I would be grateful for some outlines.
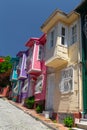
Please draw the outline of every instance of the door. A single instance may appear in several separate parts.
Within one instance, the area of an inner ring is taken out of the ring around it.
[[[54,74],[50,74],[49,76],[48,74],[47,81],[47,91],[46,104],[46,109],[49,110],[53,110],[53,100],[54,90],[55,84],[54,79],[55,81],[55,75]]]

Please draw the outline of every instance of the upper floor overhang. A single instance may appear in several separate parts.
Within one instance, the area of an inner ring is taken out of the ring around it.
[[[52,58],[47,61],[46,62],[46,66],[56,68],[61,68],[59,67],[64,66],[68,64],[68,60],[62,59],[58,57],[54,57]]]
[[[77,19],[79,18],[79,14],[77,12],[73,11],[68,14],[65,13],[59,10],[55,10],[50,16],[51,17],[47,17],[49,18],[42,24],[41,29],[44,33],[46,33],[57,23],[59,22],[57,21],[60,21],[64,23],[69,25]]]
[[[62,66],[67,65],[69,60],[68,51],[68,47],[60,46],[62,45],[57,45],[55,50],[55,54],[54,54],[50,57],[46,57],[46,60],[45,65],[49,67],[56,68],[60,68]],[[49,55],[49,54],[48,53],[48,55]]]

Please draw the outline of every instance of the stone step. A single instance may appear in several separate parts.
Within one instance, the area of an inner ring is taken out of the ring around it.
[[[81,117],[80,122],[82,122],[85,123],[83,122],[87,123],[87,119],[82,118]]]
[[[76,128],[72,128],[72,130],[84,130],[86,129]]]
[[[83,129],[87,130],[87,122],[79,122],[78,124],[77,122],[77,127]]]

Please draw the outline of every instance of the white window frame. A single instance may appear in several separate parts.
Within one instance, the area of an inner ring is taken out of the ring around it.
[[[39,45],[38,53],[38,57],[37,60],[42,60],[43,58],[43,46],[41,45]],[[40,52],[41,52],[41,53],[40,54]]]
[[[61,45],[65,45],[64,46],[66,45],[66,27],[62,26],[61,27]],[[65,31],[65,35],[62,34],[62,30],[64,27]],[[64,38],[64,44],[62,42],[62,38]]]
[[[16,85],[13,89],[13,92],[16,94],[20,93],[19,92],[19,82],[17,81]]]
[[[48,49],[52,49],[54,47],[55,35],[55,28],[53,28],[49,33],[47,37],[49,37],[47,39]],[[52,35],[53,32],[53,38],[52,38],[51,34]]]
[[[16,67],[17,69],[21,69],[21,68],[23,57],[20,57],[18,65]]]
[[[77,42],[78,40],[78,29],[77,22],[76,22],[72,25],[71,26],[71,30],[70,28],[71,32],[71,45]],[[72,34],[72,30],[75,26],[76,27],[76,31]],[[76,40],[75,38],[76,36]],[[74,39],[74,40],[73,41],[73,39]]]
[[[66,94],[66,93],[74,92],[74,70],[73,67],[68,67],[68,68],[64,69],[61,71],[61,74],[62,76],[61,76],[61,81],[59,86],[60,91],[62,94]],[[66,83],[68,84],[68,87],[69,89],[67,91],[65,91],[66,89],[64,85]],[[67,71],[69,71],[71,69],[72,72],[72,75],[70,76],[69,73],[67,74]],[[70,89],[70,79],[72,81],[72,84]],[[65,78],[64,75],[65,75]],[[65,73],[65,74],[64,73]],[[72,89],[71,89],[72,88]]]
[[[28,83],[29,85],[28,80],[27,78],[24,82],[24,85],[22,89],[22,93],[27,93],[28,91]]]
[[[51,49],[54,45],[54,42],[55,30],[53,29],[50,33],[50,47]]]
[[[34,47],[31,47],[29,50],[29,51],[26,61],[27,63],[31,61],[32,61],[33,57],[33,51]]]
[[[35,94],[42,93],[43,85],[43,76],[42,75],[38,77],[37,80],[35,87]],[[41,87],[40,89],[40,85],[41,83]]]

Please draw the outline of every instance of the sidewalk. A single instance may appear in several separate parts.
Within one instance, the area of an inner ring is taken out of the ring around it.
[[[43,115],[39,114],[37,114],[35,110],[29,109],[28,109],[20,104],[20,103],[13,102],[12,100],[8,100],[9,102],[10,103],[18,108],[22,110],[26,113],[28,114],[37,120],[41,121],[41,122],[53,130],[69,130],[69,128],[65,127],[61,124],[57,123],[53,123],[51,119],[46,119]]]

